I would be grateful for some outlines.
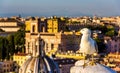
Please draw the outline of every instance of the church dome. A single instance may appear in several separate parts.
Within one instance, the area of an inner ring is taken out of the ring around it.
[[[59,73],[59,68],[56,62],[54,62],[54,60],[45,55],[44,50],[43,52],[44,46],[44,41],[40,39],[36,42],[40,44],[35,45],[36,47],[33,52],[33,55],[30,57],[29,58],[20,68],[19,71],[19,73]]]
[[[70,72],[71,73],[117,73],[115,71],[108,67],[97,63],[96,64],[92,66],[93,65],[87,65],[84,67],[83,68],[84,60],[79,60],[81,61],[77,61],[75,64],[75,66],[71,67]],[[86,65],[89,61],[85,61]]]
[[[59,69],[56,63],[57,62],[55,62],[47,56],[45,56],[41,58],[37,57],[30,57],[23,65],[19,70],[19,73],[59,73]]]

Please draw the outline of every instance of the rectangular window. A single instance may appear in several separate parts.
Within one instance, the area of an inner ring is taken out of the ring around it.
[[[51,49],[55,48],[54,47],[54,44],[51,44]]]
[[[35,25],[33,25],[32,30],[32,32],[35,32]]]

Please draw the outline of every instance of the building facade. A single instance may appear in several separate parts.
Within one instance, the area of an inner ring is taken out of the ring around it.
[[[80,40],[79,42],[80,38],[80,35],[77,35],[72,32],[70,33],[72,34],[68,33],[41,33],[43,32],[39,33],[41,36],[41,37],[45,42],[45,52],[49,52],[54,49],[58,49],[55,51],[59,50],[62,51],[66,51],[71,50],[75,51],[80,48],[79,47]],[[34,45],[36,44],[34,44],[37,39],[38,33],[26,33],[26,38],[25,36],[26,41],[25,45],[26,49],[26,53],[32,53],[32,51],[33,51],[35,46]],[[27,50],[31,49],[30,50],[30,51]]]
[[[60,72],[61,73],[70,73],[70,69],[73,65],[74,67],[74,63],[77,61],[73,59],[56,59],[55,62],[57,62],[59,66]]]
[[[26,26],[26,31],[28,31],[35,29],[39,32],[44,32],[53,33],[57,33],[64,29],[65,20],[64,20],[60,18],[56,18],[58,17],[54,16],[50,18],[41,17],[41,18],[32,17],[28,19],[27,18],[25,22]],[[36,29],[36,27],[37,27],[37,28]],[[34,31],[32,31],[32,32],[33,32]],[[36,31],[35,30],[35,32],[36,32]]]
[[[23,23],[15,19],[11,18],[4,18],[0,19],[0,29],[1,29],[6,32],[15,32],[19,30],[21,25],[23,25]]]
[[[49,20],[41,19],[40,20],[38,19],[32,20],[30,24],[29,23],[30,30],[29,28],[29,32],[27,32],[25,38],[26,42],[25,43],[26,53],[32,53],[33,49],[34,50],[35,46],[35,42],[38,38],[37,39],[39,33],[41,37],[45,42],[45,52],[49,52],[54,49],[61,50],[61,51],[74,50],[74,51],[78,49],[79,49],[79,45],[80,41],[79,42],[80,38],[80,35],[78,35],[74,32],[60,32],[58,24],[58,19],[55,18],[55,17],[52,19],[47,19]],[[47,25],[46,23],[47,21]]]
[[[17,53],[19,54],[14,54],[13,57],[13,62],[14,60],[19,67],[22,66],[23,63],[27,60],[28,56],[27,54],[23,53]]]
[[[14,66],[14,62],[12,61],[2,61],[4,62],[0,62],[0,73],[5,73],[14,72],[14,68],[15,70]]]
[[[105,39],[104,43],[105,43],[107,48],[107,52],[113,52],[111,53],[120,52],[120,37],[114,37],[112,38],[108,37],[104,37],[104,41]]]

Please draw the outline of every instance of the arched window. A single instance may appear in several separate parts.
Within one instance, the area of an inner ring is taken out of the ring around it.
[[[45,32],[45,28],[44,25],[42,25],[41,30],[41,32]]]
[[[32,28],[32,32],[35,32],[35,25],[33,25]]]

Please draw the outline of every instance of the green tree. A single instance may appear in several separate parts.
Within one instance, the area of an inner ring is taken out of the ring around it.
[[[113,30],[109,31],[104,34],[111,37],[114,36],[115,31]]]
[[[12,35],[8,35],[7,37],[0,37],[0,59],[10,59],[10,57],[12,57],[14,53],[15,53],[19,52],[17,51],[24,52],[24,47],[25,41],[24,37],[25,39],[25,29],[24,31],[25,27],[24,24],[20,29],[19,31]]]
[[[0,37],[0,59],[3,59],[3,46],[2,48],[3,44],[3,39],[4,38]]]
[[[14,36],[15,49],[17,53],[19,51],[20,52],[24,52],[24,48],[25,40],[25,29],[24,31],[25,27],[26,26],[22,26],[20,30],[17,30],[19,31],[15,33]]]
[[[108,25],[107,28],[107,32],[104,34],[111,37],[117,35],[117,31],[116,33],[114,26],[110,25]]]
[[[4,37],[0,37],[0,59],[4,59],[9,56],[8,49],[8,40]]]
[[[88,28],[92,30],[101,30],[104,35],[107,31],[108,31],[106,26],[100,25],[96,26],[90,25],[86,25],[86,28]]]
[[[11,58],[12,56],[15,52],[15,48],[14,39],[14,35],[10,35],[7,37],[8,43],[9,41],[8,47],[9,45],[9,50],[8,51],[10,52],[8,52]]]
[[[93,39],[97,42],[98,48],[98,53],[105,53],[106,51],[106,47],[104,43],[103,44],[103,39],[97,38]]]

